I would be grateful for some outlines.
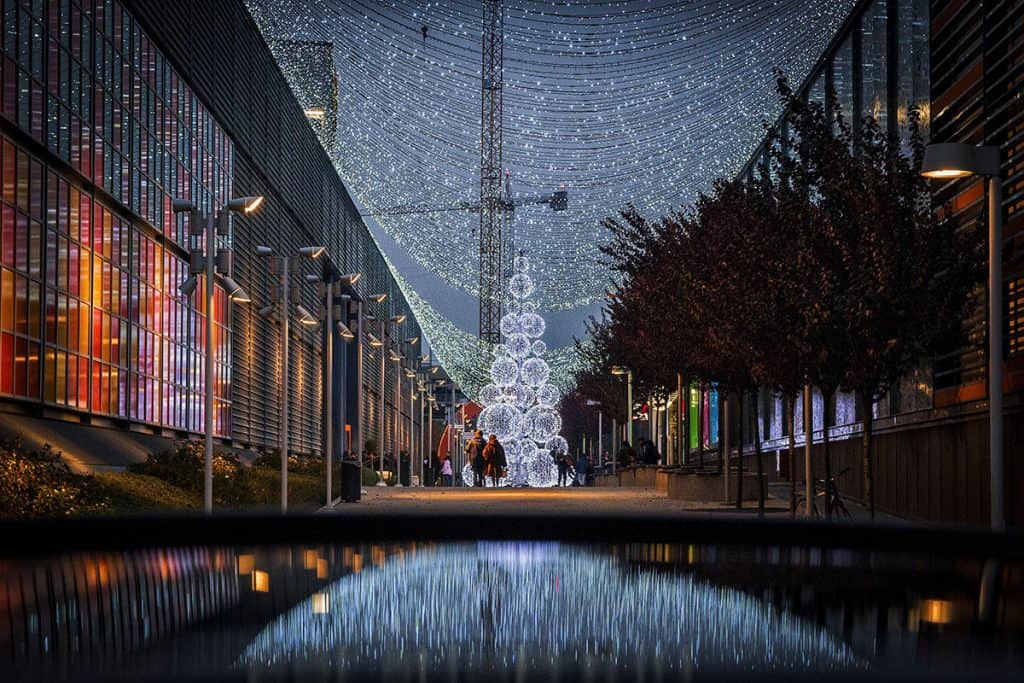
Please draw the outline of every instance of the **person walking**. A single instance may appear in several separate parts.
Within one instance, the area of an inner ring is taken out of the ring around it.
[[[566,486],[568,484],[567,477],[569,467],[569,463],[565,453],[562,451],[558,451],[557,461],[558,477],[558,487]]]
[[[582,452],[576,463],[576,475],[579,486],[587,486],[587,477],[589,462],[587,455]]]
[[[445,487],[452,487],[452,482],[453,474],[451,460],[450,458],[445,458],[440,466],[442,485]]]
[[[497,487],[500,479],[504,476],[504,469],[507,464],[504,448],[497,439],[495,434],[491,434],[485,447],[483,453],[485,461],[485,473],[491,480],[492,486]]]
[[[474,477],[474,486],[484,487],[484,475],[485,461],[483,453],[485,445],[482,430],[477,429],[474,433],[473,438],[466,444],[465,453],[467,457],[467,461],[470,462]]]
[[[432,450],[430,460],[430,468],[432,480],[432,485],[437,486],[441,485],[441,475],[442,463],[436,450]]]

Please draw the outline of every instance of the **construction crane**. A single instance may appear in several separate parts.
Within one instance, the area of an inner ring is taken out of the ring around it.
[[[479,337],[486,342],[494,345],[500,342],[500,323],[505,282],[511,271],[515,242],[513,221],[516,207],[547,203],[553,211],[564,211],[569,205],[565,188],[546,195],[512,197],[510,172],[502,170],[503,132],[503,33],[504,11],[503,0],[483,0],[481,92],[481,132],[479,201],[460,201],[448,205],[404,204],[368,214],[375,217],[463,210],[479,213]]]
[[[506,186],[502,197],[501,208],[507,218],[514,217],[515,208],[531,205],[540,205],[547,204],[555,211],[564,211],[568,205],[568,192],[563,189],[547,194],[513,196],[508,178],[510,172],[506,172]],[[459,201],[446,205],[441,204],[413,203],[398,205],[377,211],[369,212],[361,215],[377,217],[416,214],[437,213],[449,211],[465,211],[475,213],[480,211],[481,203],[477,201]],[[472,234],[476,236],[476,228]]]
[[[501,294],[504,290],[506,280],[512,270],[512,258],[515,248],[514,219],[516,209],[528,206],[547,205],[554,211],[565,211],[568,207],[568,192],[563,188],[550,193],[514,196],[511,189],[511,173],[507,170],[504,175],[503,190],[498,203],[497,212],[502,220],[496,235],[488,240],[488,245],[494,240],[499,240],[499,250],[497,258],[497,310],[484,305],[485,299],[481,287],[481,339],[497,344],[501,336],[495,341],[492,333],[485,334],[486,327],[484,323],[496,315],[500,324],[501,310]],[[438,213],[452,211],[464,211],[481,214],[482,201],[463,201],[446,204],[413,203],[398,205],[377,211],[361,214],[365,216],[378,217]],[[481,234],[481,285],[484,281],[485,265],[482,257],[484,240]],[[490,300],[494,301],[493,291]]]

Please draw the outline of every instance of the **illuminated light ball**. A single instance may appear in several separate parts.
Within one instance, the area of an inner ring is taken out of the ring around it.
[[[527,463],[528,477],[528,482],[531,487],[554,487],[557,483],[557,467],[550,456],[548,452],[543,449],[537,449]]]
[[[516,313],[509,313],[502,317],[499,325],[501,334],[507,338],[512,335],[522,331],[522,322],[520,314]]]
[[[508,280],[508,291],[514,298],[521,299],[530,296],[534,290],[534,284],[531,278],[524,273],[516,273]]]
[[[497,358],[500,357],[509,355],[509,350],[505,344],[497,344],[493,347],[492,352],[493,356]]]
[[[522,452],[522,443],[514,437],[502,442],[502,446],[504,447],[507,460],[511,461],[519,458]]]
[[[524,273],[530,271],[530,266],[529,259],[524,256],[519,256],[514,258],[513,267],[516,272],[522,272]]]
[[[535,391],[530,387],[523,384],[517,384],[512,387],[512,403],[520,408],[525,408],[533,404],[535,397]]]
[[[507,337],[505,344],[511,356],[518,359],[523,359],[529,355],[532,347],[530,339],[524,334],[518,332]]]
[[[543,384],[536,389],[536,398],[539,404],[550,406],[554,406],[560,401],[560,392],[556,386],[549,384]]]
[[[528,410],[524,418],[529,427],[529,434],[531,439],[542,444],[558,434],[561,429],[561,418],[555,410],[548,406],[535,406]]]
[[[523,364],[521,370],[521,377],[522,381],[534,387],[538,387],[547,383],[550,375],[550,369],[547,363],[543,359],[534,357],[526,360]],[[492,366],[492,378],[495,378],[495,383],[499,383],[494,374],[494,366]],[[501,361],[505,359],[500,359],[495,361],[495,365]],[[512,384],[513,379],[507,383]]]
[[[484,432],[485,438],[493,434],[501,441],[511,439],[519,430],[519,423],[522,418],[521,413],[508,403],[499,403],[484,409],[481,413],[477,426]]]
[[[566,439],[559,435],[555,435],[546,441],[545,447],[549,453],[549,455],[552,450],[561,451],[568,453],[569,445]]]
[[[514,384],[518,376],[519,372],[518,364],[511,358],[506,356],[495,359],[492,364],[490,370],[490,375],[493,383],[501,387],[505,387]]]
[[[515,315],[521,313],[521,305],[518,301],[511,297],[509,297],[509,301],[505,304],[505,309],[507,313]]]
[[[546,328],[544,318],[535,313],[526,313],[521,316],[521,331],[529,337],[533,338],[537,338],[543,335]]]
[[[474,475],[471,464],[467,463],[463,468],[462,472],[462,476],[464,484],[462,485],[470,487],[474,486]]]
[[[493,384],[488,384],[481,388],[478,397],[478,403],[485,408],[499,402],[503,397],[504,393],[501,388]]]
[[[532,351],[534,355],[541,356],[547,352],[547,347],[546,343],[539,339],[534,341],[532,347]]]

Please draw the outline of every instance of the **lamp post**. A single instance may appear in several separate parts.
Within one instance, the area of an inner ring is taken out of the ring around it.
[[[387,486],[383,479],[383,457],[386,421],[385,414],[385,384],[386,364],[384,347],[386,335],[384,330],[383,311],[380,311],[380,339],[368,332],[369,345],[380,353],[380,382],[378,419],[380,424],[377,431],[378,437],[378,464],[377,471],[378,475],[377,486]],[[387,298],[387,292],[370,295],[369,300],[379,305],[383,304]],[[372,314],[364,314],[364,320],[379,320]]]
[[[601,403],[598,401],[588,399],[586,402],[586,406],[597,407],[598,424],[596,445],[597,451],[597,457],[599,460],[599,465],[603,467],[604,463],[602,457],[602,438],[603,434],[602,417],[602,412],[600,409]]]
[[[274,263],[280,263],[281,280],[275,301],[260,310],[260,315],[271,316],[279,303],[281,308],[279,312],[282,350],[281,375],[281,407],[282,411],[280,435],[281,483],[281,511],[286,514],[288,503],[288,486],[289,414],[289,331],[290,308],[293,303],[301,324],[309,326],[318,324],[318,320],[297,301],[291,302],[297,290],[290,291],[290,270],[291,262],[299,258],[317,259],[326,249],[321,246],[312,246],[302,247],[292,254],[285,256],[276,255],[273,248],[266,246],[257,246],[255,252],[257,256],[276,259]]]
[[[342,283],[350,288],[361,278],[361,273],[351,273],[343,276],[335,282],[329,274],[322,277],[312,274],[306,274],[307,283],[324,283],[324,315],[325,319],[324,336],[324,356],[323,403],[324,413],[323,436],[323,450],[326,474],[326,507],[330,508],[333,502],[333,472],[334,426],[333,384],[334,374],[334,335],[337,334],[347,342],[354,339],[354,335],[345,323],[341,316],[335,317],[335,286]],[[351,295],[342,295],[342,302],[346,304],[351,299]],[[342,395],[342,412],[345,413],[344,395]]]
[[[213,308],[215,276],[219,273],[229,300],[247,302],[252,301],[242,288],[230,276],[231,249],[217,250],[217,236],[226,236],[230,233],[228,217],[233,213],[251,214],[261,206],[264,200],[263,196],[246,196],[230,200],[215,213],[201,215],[193,202],[183,199],[172,199],[172,210],[176,213],[190,212],[190,237],[200,237],[205,229],[205,249],[194,248],[190,250],[190,275],[180,286],[181,292],[187,297],[193,293],[198,283],[197,275],[205,274],[206,346],[204,385],[204,424],[205,438],[204,461],[204,510],[208,515],[213,511],[213,474],[212,469],[213,453],[215,361]]]
[[[635,448],[633,441],[633,417],[632,413],[633,399],[633,375],[632,370],[623,366],[613,366],[611,371],[613,375],[627,375],[627,440],[631,448]]]
[[[403,362],[404,358],[402,354],[394,350],[395,342],[395,336],[392,332],[391,325],[398,325],[404,322],[407,317],[403,314],[391,316],[385,324],[387,328],[385,333],[389,341],[389,355],[392,361],[398,365],[395,376],[395,399],[393,403],[394,414],[393,419],[393,448],[395,487],[402,487],[400,472],[401,453],[402,447],[401,422],[402,392],[402,375],[405,368]]]
[[[977,146],[961,143],[940,143],[926,146],[920,174],[933,179],[951,179],[980,175],[988,180],[988,290],[989,294],[988,329],[989,354],[988,375],[989,411],[991,527],[999,531],[1005,527],[1004,511],[1003,397],[1002,366],[1003,355],[1002,340],[1002,191],[1000,172],[1000,149],[996,145]]]

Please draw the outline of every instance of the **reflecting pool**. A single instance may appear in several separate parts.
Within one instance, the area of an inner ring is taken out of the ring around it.
[[[944,675],[1014,679],[1024,671],[1022,567],[974,560],[832,549],[635,543],[595,545],[500,541],[490,542],[191,548],[92,553],[0,561],[0,676],[5,680],[73,680],[213,677],[244,680],[329,679],[368,675],[384,680],[587,678],[595,680],[665,680],[751,674],[812,674],[815,678]]]

